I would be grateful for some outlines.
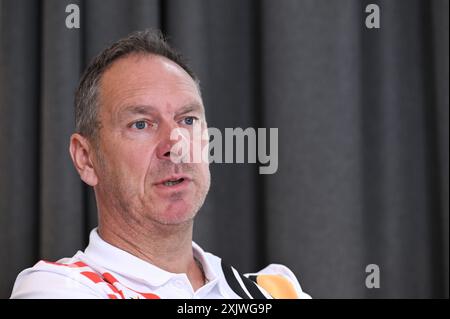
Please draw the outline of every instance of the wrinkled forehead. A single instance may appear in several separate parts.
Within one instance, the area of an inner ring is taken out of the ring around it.
[[[100,105],[102,105],[103,111],[112,114],[120,113],[122,109],[134,105],[151,105],[162,112],[176,112],[178,108],[184,107],[187,105],[200,105],[204,112],[203,105],[198,86],[189,74],[181,67],[172,61],[164,57],[153,55],[137,55],[135,54],[121,58],[116,61],[106,70],[101,78],[99,92]]]

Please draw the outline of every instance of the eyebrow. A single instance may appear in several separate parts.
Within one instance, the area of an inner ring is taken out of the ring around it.
[[[203,108],[200,104],[196,103],[190,103],[192,104],[188,104],[180,108],[175,114],[175,116],[177,116],[185,114],[193,111],[197,111],[203,113]]]
[[[122,109],[118,115],[120,119],[128,115],[133,115],[137,114],[142,115],[154,115],[159,113],[159,109],[152,105],[131,105]],[[179,116],[190,112],[195,111],[203,112],[203,108],[200,104],[196,103],[191,103],[186,105],[182,107],[176,111],[175,116]]]
[[[157,108],[151,105],[131,105],[126,107],[119,112],[119,117],[122,117],[129,114],[132,115],[136,114],[149,115],[157,113]]]

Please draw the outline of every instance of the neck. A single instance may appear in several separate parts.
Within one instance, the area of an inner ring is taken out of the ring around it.
[[[140,223],[120,222],[124,220],[107,214],[100,214],[98,232],[101,238],[112,245],[117,247],[166,271],[174,273],[185,273],[189,279],[194,290],[196,290],[202,286],[205,280],[202,271],[196,263],[193,256],[192,241],[193,221],[191,220],[182,224],[172,225],[165,225],[154,222]]]

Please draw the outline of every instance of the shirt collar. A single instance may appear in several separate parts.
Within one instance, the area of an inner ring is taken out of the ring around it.
[[[184,276],[185,274],[172,273],[164,270],[127,252],[104,241],[99,235],[96,227],[90,232],[89,244],[83,253],[92,263],[127,278],[132,278],[138,281],[142,281],[156,287],[161,286],[174,277]],[[192,242],[193,252],[194,256],[199,260],[203,267],[206,277],[210,282],[216,279],[217,276],[203,249],[194,242]]]
[[[203,268],[204,274],[208,282],[210,282],[218,278],[218,274],[215,272],[214,268],[211,263],[208,259],[206,254],[202,248],[194,242],[192,242],[193,252],[194,257],[201,263]]]

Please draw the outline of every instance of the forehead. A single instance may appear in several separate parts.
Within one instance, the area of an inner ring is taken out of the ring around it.
[[[100,99],[103,110],[109,113],[116,113],[121,111],[121,109],[130,105],[152,105],[162,111],[174,111],[179,107],[189,104],[202,104],[197,85],[187,72],[174,62],[164,57],[146,54],[147,55],[130,55],[119,59],[112,64],[104,73],[100,82]]]

